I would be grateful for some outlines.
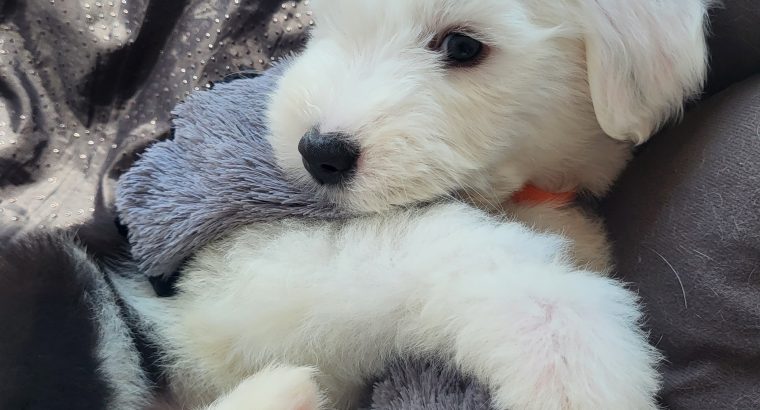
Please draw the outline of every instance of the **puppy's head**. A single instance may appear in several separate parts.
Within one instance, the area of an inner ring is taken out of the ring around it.
[[[581,189],[598,195],[606,190],[628,158],[631,144],[643,142],[665,121],[680,112],[683,101],[700,90],[705,72],[706,53],[703,30],[706,5],[702,0],[667,1],[655,0],[314,0],[313,8],[317,23],[305,52],[290,62],[273,97],[269,115],[271,139],[279,164],[295,179],[344,206],[359,211],[375,211],[455,193],[497,202],[529,182],[549,190]]]

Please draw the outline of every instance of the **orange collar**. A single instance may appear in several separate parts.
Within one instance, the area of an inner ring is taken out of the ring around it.
[[[572,191],[564,192],[549,192],[541,189],[531,184],[526,184],[521,190],[514,193],[511,198],[512,202],[517,204],[526,205],[546,204],[556,208],[560,208],[571,204],[576,198],[576,192]]]

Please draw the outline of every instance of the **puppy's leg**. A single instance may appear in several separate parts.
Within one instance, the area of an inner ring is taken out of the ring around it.
[[[640,314],[634,296],[615,281],[591,274],[553,266],[521,266],[517,272],[509,272],[511,265],[505,264],[493,271],[512,275],[507,277],[479,272],[439,284],[423,307],[417,329],[425,331],[418,336],[425,342],[437,343],[438,335],[426,340],[437,331],[446,333],[451,341],[455,361],[464,371],[473,374],[491,386],[493,398],[499,409],[655,409],[653,400],[658,388],[658,376],[654,367],[659,357],[638,326]]]
[[[175,307],[179,319],[170,336],[183,363],[191,363],[209,382],[228,387],[272,360],[320,367],[320,384],[339,408],[355,408],[351,391],[382,371],[389,358],[401,355],[436,354],[455,361],[462,369],[490,386],[500,409],[648,409],[657,390],[656,355],[638,326],[639,314],[636,298],[616,281],[572,268],[563,238],[538,233],[520,224],[499,221],[464,205],[446,205],[341,223],[314,225],[297,221],[248,227],[202,252],[185,273]]]
[[[322,400],[320,391],[313,379],[314,369],[306,367],[269,367],[243,381],[233,390],[210,405],[206,410],[320,410]]]
[[[566,248],[558,237],[539,234],[519,225],[488,220],[471,211],[458,211],[447,218],[445,209],[434,219],[422,218],[408,236],[408,248],[420,248],[413,263],[428,272],[427,289],[419,288],[419,311],[408,315],[403,322],[408,333],[400,335],[412,349],[421,347],[450,353],[461,368],[491,386],[494,401],[499,409],[603,409],[630,410],[656,408],[654,400],[660,382],[655,369],[659,356],[639,327],[641,314],[635,296],[616,281],[591,272],[579,271],[568,264]],[[447,237],[443,229],[458,229]],[[448,242],[458,243],[459,249],[454,249]]]

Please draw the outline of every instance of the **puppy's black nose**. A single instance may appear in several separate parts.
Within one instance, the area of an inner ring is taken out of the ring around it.
[[[359,148],[352,143],[347,135],[340,133],[321,133],[315,129],[311,129],[301,138],[298,147],[303,159],[303,163],[306,169],[319,184],[334,185],[347,181],[354,172],[359,154]]]

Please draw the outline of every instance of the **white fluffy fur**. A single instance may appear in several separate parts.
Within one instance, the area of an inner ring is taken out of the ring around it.
[[[505,201],[527,182],[551,190],[577,189],[599,195],[606,191],[630,155],[631,142],[640,143],[681,108],[682,102],[700,89],[705,70],[704,18],[706,5],[703,0],[314,0],[316,28],[305,52],[296,57],[282,79],[269,112],[273,145],[281,165],[295,178],[338,203],[360,211],[383,211],[345,224],[309,224],[293,221],[249,226],[204,249],[183,273],[178,297],[157,302],[135,296],[130,300],[152,319],[171,354],[168,361],[175,390],[186,404],[209,403],[225,392],[233,392],[211,408],[278,408],[254,405],[278,399],[282,409],[319,407],[316,389],[302,369],[254,375],[272,363],[318,368],[316,379],[332,406],[352,407],[357,390],[394,355],[434,354],[449,360],[490,387],[499,409],[654,409],[658,355],[642,334],[636,296],[605,275],[611,267],[602,225],[575,209],[529,208]],[[355,180],[343,188],[321,188],[309,179],[297,150],[299,138],[311,127],[349,134],[362,149]],[[446,68],[439,54],[427,48],[432,39],[453,28],[465,30],[488,45],[489,53],[480,65],[469,68]],[[413,212],[393,207],[453,194],[477,206],[444,203]],[[503,210],[510,220],[487,214]],[[281,388],[292,388],[293,396],[283,396]]]
[[[535,231],[519,223],[496,219],[463,204],[449,204],[418,211],[394,211],[340,225],[314,225],[292,222],[247,227],[203,251],[185,271],[180,296],[154,311],[169,349],[173,380],[180,396],[191,402],[207,402],[272,362],[319,367],[318,381],[335,407],[352,408],[357,391],[386,365],[386,359],[400,355],[432,354],[450,360],[491,387],[500,409],[651,409],[658,379],[654,366],[658,356],[638,327],[639,314],[635,296],[615,281],[572,266],[565,238]],[[263,398],[250,396],[251,404]]]
[[[397,205],[462,191],[491,203],[499,202],[528,181],[550,190],[583,189],[598,195],[605,192],[628,158],[631,146],[611,138],[642,142],[701,87],[705,70],[704,13],[703,0],[483,0],[318,0],[313,2],[317,23],[308,46],[284,76],[271,106],[272,141],[281,164],[294,176],[313,186],[296,148],[303,133],[314,125],[324,132],[340,131],[353,137],[362,148],[357,178],[349,189],[322,191],[360,210],[379,211]],[[453,69],[444,67],[440,54],[427,48],[432,38],[460,26],[491,47],[483,63],[473,68]]]
[[[209,410],[308,410],[319,408],[322,402],[321,394],[312,379],[314,370],[306,367],[297,368],[291,367],[271,367],[263,370],[243,381],[235,389],[218,400],[206,409]]]

